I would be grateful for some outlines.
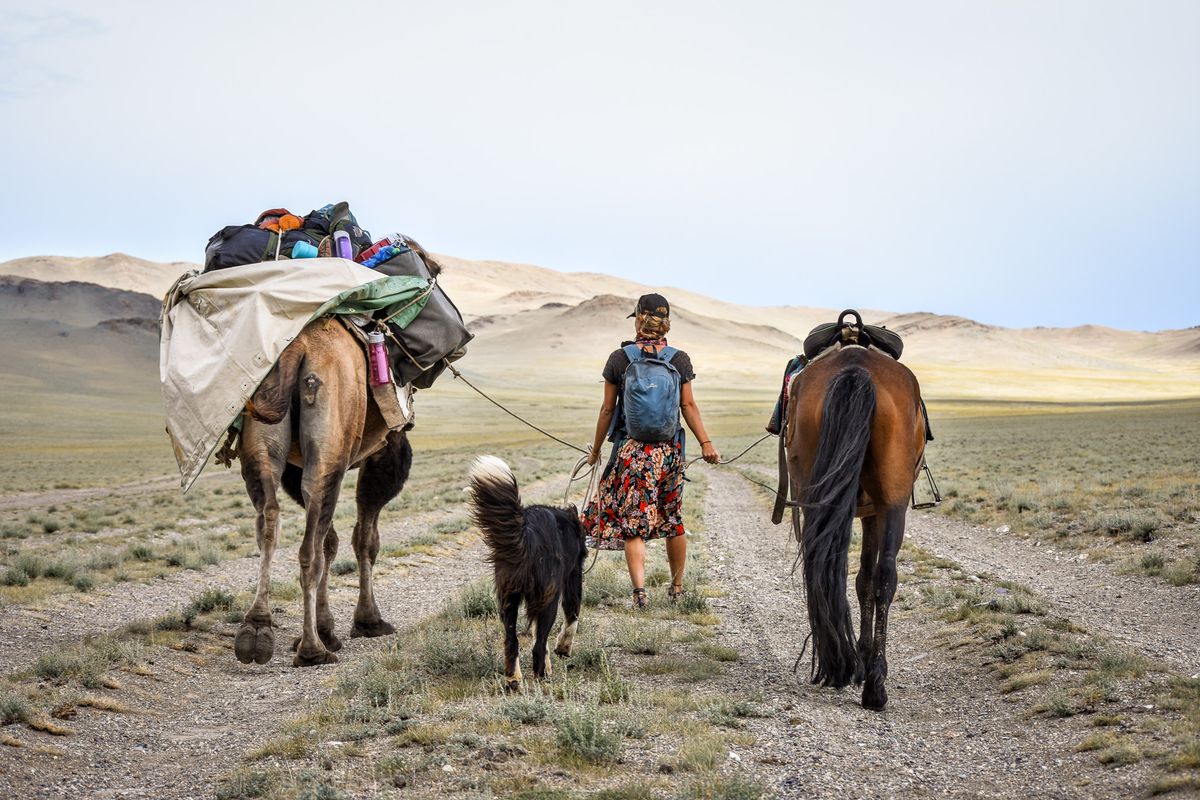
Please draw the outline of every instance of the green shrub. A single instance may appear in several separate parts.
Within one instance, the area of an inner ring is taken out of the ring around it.
[[[9,567],[0,578],[0,584],[7,586],[27,586],[30,582],[30,575],[24,570],[17,567]]]
[[[331,572],[336,575],[346,575],[357,571],[357,561],[345,559],[336,561],[330,567]]]
[[[5,725],[24,722],[31,718],[33,711],[25,697],[12,693],[0,694],[0,725]]]
[[[540,696],[509,698],[502,702],[499,709],[502,716],[518,724],[537,724],[548,718],[553,707],[546,699]]]
[[[128,551],[129,556],[139,561],[146,562],[151,561],[154,557],[153,549],[148,545],[141,543],[136,543],[129,546]]]
[[[558,717],[555,722],[557,733],[556,741],[561,751],[591,763],[613,763],[619,759],[621,751],[621,738],[614,733],[604,730],[598,708],[594,706],[568,706]]]
[[[31,579],[35,579],[41,576],[44,572],[45,568],[45,564],[37,555],[30,553],[20,554],[13,566],[25,572]]]
[[[80,592],[89,592],[94,588],[96,581],[95,576],[88,572],[80,572],[75,575],[71,582],[73,587]]]

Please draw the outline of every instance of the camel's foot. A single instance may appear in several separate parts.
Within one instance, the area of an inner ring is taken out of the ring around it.
[[[249,621],[245,621],[240,627],[235,637],[234,643],[235,655],[241,663],[256,663],[261,665],[269,662],[273,654],[274,648],[274,634],[270,621],[263,624]]]
[[[333,652],[339,651],[343,646],[342,640],[336,636],[332,630],[326,631],[318,630],[318,635],[322,643],[328,651]],[[293,652],[297,651],[301,642],[303,637],[301,636],[294,639],[291,646]]]
[[[395,633],[395,629],[393,625],[381,619],[373,621],[362,622],[354,620],[351,630],[351,638],[364,637],[376,637],[388,635]]]
[[[321,647],[310,650],[306,650],[302,647],[297,650],[293,660],[293,667],[316,666],[337,663],[338,659],[336,655]]]

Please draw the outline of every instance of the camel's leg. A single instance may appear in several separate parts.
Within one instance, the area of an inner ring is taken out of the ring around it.
[[[574,636],[577,630],[582,597],[582,563],[577,563],[566,582],[562,596],[564,616],[564,624],[556,641],[555,653],[562,657],[570,657]]]
[[[359,578],[359,595],[351,631],[351,637],[375,637],[394,633],[394,627],[382,618],[375,599],[373,583],[373,570],[380,544],[378,525],[379,514],[389,501],[398,495],[407,479],[411,467],[412,451],[405,434],[399,431],[389,433],[385,447],[367,459],[361,467],[356,493],[358,516],[352,539],[352,544],[358,564]]]
[[[316,626],[318,635],[328,651],[335,652],[342,648],[342,643],[334,631],[335,623],[328,603],[328,578],[331,565],[336,558],[340,538],[331,524],[325,540],[325,552],[324,567],[318,588],[316,616]],[[292,464],[288,464],[283,472],[282,485],[289,496],[302,507],[304,506],[302,487],[303,469]],[[292,644],[292,651],[297,650],[303,637],[296,637]]]
[[[337,657],[327,649],[317,633],[317,613],[319,589],[326,570],[326,538],[332,529],[331,522],[345,469],[330,468],[322,469],[320,465],[308,465],[302,483],[306,515],[306,529],[299,553],[304,615],[302,634],[293,662],[293,666],[308,666],[337,662]]]
[[[859,664],[855,674],[855,683],[861,684],[864,680],[866,666],[872,653],[875,600],[873,582],[878,560],[880,534],[878,516],[870,516],[862,519],[862,542],[860,562],[860,569],[856,577],[856,590],[860,608],[860,631],[858,643]]]
[[[286,417],[281,424],[267,428],[255,422],[247,422],[248,429],[243,436],[240,458],[243,477],[249,495],[256,510],[256,537],[260,554],[260,568],[256,595],[235,637],[234,646],[236,658],[243,663],[267,663],[273,654],[274,642],[270,603],[270,569],[278,538],[279,510],[277,488],[290,446],[290,425]]]
[[[873,587],[875,607],[874,646],[866,667],[866,677],[862,695],[863,707],[880,711],[887,705],[887,693],[884,685],[888,670],[886,658],[886,650],[888,615],[897,585],[896,557],[902,542],[907,508],[907,503],[891,507],[879,517],[878,524],[882,527],[878,560],[874,574]]]
[[[519,646],[517,630],[517,622],[522,597],[520,593],[511,593],[502,599],[501,615],[505,633],[505,686],[508,691],[516,691],[520,689],[522,677],[519,661]]]
[[[532,648],[532,667],[535,676],[540,679],[544,679],[552,674],[552,667],[547,652],[548,647],[547,643],[548,637],[557,617],[560,598],[557,593],[544,608],[540,610],[534,622],[534,640]]]

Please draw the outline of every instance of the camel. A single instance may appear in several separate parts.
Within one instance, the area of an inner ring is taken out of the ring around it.
[[[342,644],[334,632],[334,620],[328,605],[328,574],[340,541],[331,523],[345,472],[354,468],[361,470],[356,491],[357,519],[351,539],[359,571],[359,593],[350,636],[376,637],[394,633],[394,627],[382,618],[374,596],[372,573],[379,547],[378,517],[383,507],[401,491],[411,468],[412,452],[405,430],[390,430],[368,390],[366,357],[361,345],[339,320],[330,317],[310,322],[287,348],[249,403],[237,452],[245,485],[258,515],[256,533],[261,561],[256,595],[235,637],[235,656],[243,663],[267,664],[274,652],[274,640],[269,593],[271,565],[279,534],[279,486],[305,509],[306,521],[299,557],[304,616],[303,633],[293,644],[295,667],[335,663]]]

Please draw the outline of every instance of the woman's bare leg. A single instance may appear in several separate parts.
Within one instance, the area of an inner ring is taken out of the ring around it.
[[[633,588],[645,587],[644,578],[646,543],[644,539],[636,536],[625,541],[624,550],[628,569]]]
[[[682,588],[684,577],[684,571],[686,564],[686,534],[680,534],[666,539],[666,551],[672,578],[672,587]]]

